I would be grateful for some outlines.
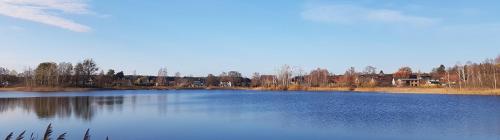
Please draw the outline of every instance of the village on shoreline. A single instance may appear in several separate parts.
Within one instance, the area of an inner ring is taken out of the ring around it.
[[[315,88],[293,89],[289,89],[285,91],[300,91],[323,92],[358,92],[363,93],[367,92],[378,93],[403,94],[437,94],[460,95],[475,95],[500,96],[500,89],[463,89],[436,87],[432,88],[410,87],[374,87],[370,88],[366,87],[362,87],[354,89],[352,89],[345,87],[328,87],[324,88]],[[256,87],[204,87],[192,88],[186,87],[182,88],[168,87],[148,87],[132,86],[130,87],[122,87],[100,88],[81,88],[59,87],[33,87],[35,88],[18,87],[0,88],[0,92],[5,91],[30,92],[81,92],[96,91],[119,90],[239,90],[262,91],[283,91],[285,90],[279,89]]]
[[[72,91],[107,90],[136,90],[140,89],[151,90],[198,89],[267,90],[314,91],[346,91],[369,92],[404,93],[449,94],[494,95],[500,95],[499,84],[497,80],[500,75],[500,55],[495,59],[488,59],[480,63],[459,64],[449,67],[441,65],[426,73],[422,72],[415,72],[409,67],[402,67],[394,73],[387,74],[372,66],[365,67],[361,72],[352,67],[343,74],[338,75],[330,73],[327,69],[318,68],[306,73],[301,69],[284,65],[274,74],[267,75],[255,73],[250,77],[245,77],[238,71],[224,72],[218,75],[210,74],[204,77],[183,76],[178,72],[168,77],[167,68],[161,68],[156,76],[132,75],[125,75],[123,71],[117,72],[111,69],[106,72],[98,67],[95,61],[91,59],[85,59],[74,66],[67,62],[56,63],[52,62],[42,62],[34,69],[29,68],[20,73],[0,66],[0,91],[22,91],[45,92]]]

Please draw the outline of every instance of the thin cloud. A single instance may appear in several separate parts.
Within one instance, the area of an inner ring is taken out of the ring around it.
[[[436,24],[438,20],[433,18],[409,15],[404,13],[400,11],[387,9],[373,9],[352,5],[308,5],[305,9],[301,14],[303,19],[318,22],[340,23],[344,24],[364,22],[373,22],[395,24],[406,24],[422,26],[426,26]]]
[[[62,14],[87,14],[92,13],[88,8],[87,4],[83,1],[77,0],[0,0],[0,15],[2,15],[25,20],[41,23],[62,28],[65,29],[76,32],[90,32],[91,28],[60,16]]]

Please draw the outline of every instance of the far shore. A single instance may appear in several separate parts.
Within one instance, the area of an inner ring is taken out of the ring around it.
[[[467,89],[445,88],[427,88],[405,87],[376,87],[370,88],[364,87],[352,89],[345,87],[310,87],[306,88],[289,88],[288,91],[340,91],[363,92],[392,93],[397,94],[438,94],[461,95],[481,95],[500,96],[500,89]],[[143,87],[135,86],[133,87],[122,87],[100,88],[77,88],[69,87],[65,88],[59,87],[35,87],[31,88],[23,87],[16,87],[0,88],[0,92],[3,91],[12,91],[35,92],[80,92],[91,91],[114,90],[190,90],[194,89],[209,90],[245,90],[276,91],[280,91],[280,89],[257,87],[258,88],[238,87],[233,87],[229,88],[225,87],[187,88],[163,87]]]
[[[461,95],[492,95],[496,96],[500,95],[500,89],[467,89],[445,88],[424,88],[402,87],[375,87],[373,88],[357,88],[353,90],[351,90],[348,88],[314,88],[307,90],[310,91],[344,91],[365,92],[373,92],[384,93],[405,94],[440,94]]]

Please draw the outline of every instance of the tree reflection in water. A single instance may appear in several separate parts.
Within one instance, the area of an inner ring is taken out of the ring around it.
[[[109,111],[112,111],[116,108],[122,108],[124,101],[124,96],[78,96],[76,97],[40,97],[18,98],[0,98],[0,114],[10,110],[13,110],[17,108],[21,108],[29,113],[34,112],[38,117],[42,119],[58,117],[63,118],[67,118],[72,116],[86,121],[90,121],[95,114],[96,109],[101,109],[105,108]]]

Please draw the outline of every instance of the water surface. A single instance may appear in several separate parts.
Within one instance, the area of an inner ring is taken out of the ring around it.
[[[341,139],[346,140],[371,139],[418,140],[422,139],[431,140],[500,140],[500,97],[492,96],[432,95],[337,92],[234,91],[230,90],[180,90],[160,91],[134,90],[130,91],[58,92],[60,93],[50,93],[0,92],[0,137],[4,137],[12,131],[19,132],[23,130],[41,135],[48,123],[52,123],[56,134],[68,132],[68,139],[81,139],[85,130],[90,127],[92,139],[104,139],[107,135],[112,139],[162,139],[181,140],[204,139],[234,139],[243,140],[247,139],[322,140]]]

